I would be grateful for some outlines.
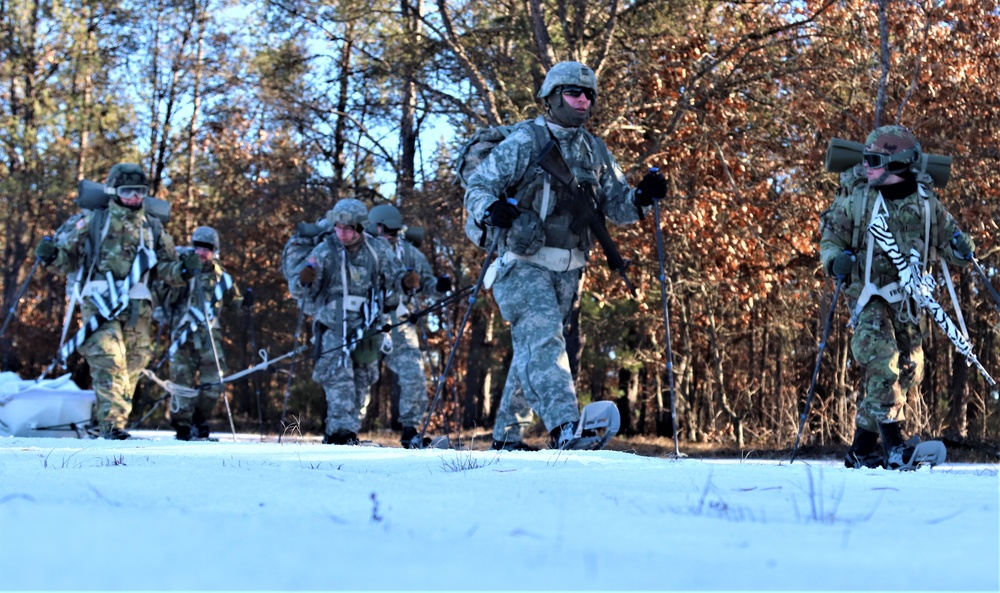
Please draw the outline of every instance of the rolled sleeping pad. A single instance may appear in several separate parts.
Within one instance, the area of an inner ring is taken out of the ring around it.
[[[828,172],[840,173],[862,162],[864,147],[862,143],[836,138],[831,138],[825,160],[825,167]],[[950,179],[952,158],[948,156],[938,155],[927,153],[921,153],[921,157],[916,170],[929,174],[933,180],[935,187],[944,188]]]
[[[81,209],[94,210],[106,208],[113,194],[107,193],[104,184],[82,179],[78,184],[78,195],[74,201]],[[147,195],[144,199],[144,207],[145,211],[157,217],[165,224],[169,222],[170,214],[170,203],[164,200]]]

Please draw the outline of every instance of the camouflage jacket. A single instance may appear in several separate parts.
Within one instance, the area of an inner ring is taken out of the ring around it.
[[[315,304],[314,320],[339,333],[342,329],[345,290],[344,281],[346,276],[346,293],[353,300],[361,299],[370,306],[378,307],[377,313],[381,315],[381,308],[385,304],[387,295],[399,293],[404,269],[386,241],[365,234],[364,239],[351,251],[346,250],[335,234],[331,233],[319,244],[297,268],[296,274],[309,264],[316,269],[316,280],[309,287],[302,287],[305,298]],[[347,326],[350,331],[365,325],[364,312],[349,304],[347,314]]]
[[[889,214],[889,227],[902,253],[909,254],[911,249],[928,254],[928,260],[942,254],[949,263],[964,267],[968,262],[959,258],[953,253],[950,243],[951,237],[958,228],[954,219],[928,189],[918,188],[918,191],[904,198],[884,201]],[[823,269],[828,270],[834,258],[843,251],[852,247],[855,227],[855,200],[863,200],[857,246],[854,250],[857,260],[850,283],[844,292],[853,299],[857,299],[863,288],[867,262],[868,243],[873,240],[867,231],[879,193],[878,189],[863,183],[853,193],[835,200],[833,206],[823,215],[820,247]],[[899,281],[899,271],[887,255],[875,243],[871,263],[871,282],[880,287]],[[931,237],[926,236],[925,207],[930,207]],[[926,270],[930,262],[922,261],[921,269]]]
[[[213,259],[209,264],[203,266],[199,275],[182,286],[171,288],[163,308],[168,311],[172,334],[177,334],[193,319],[200,319],[203,315],[188,316],[189,309],[196,307],[201,314],[203,304],[207,306],[211,316],[210,323],[212,328],[219,327],[218,318],[224,310],[233,313],[238,313],[243,301],[243,297],[238,287],[219,262]],[[201,289],[201,299],[191,291]],[[198,323],[198,331],[204,331],[204,324]]]
[[[464,200],[469,215],[478,222],[483,222],[487,208],[511,188],[517,188],[518,204],[523,212],[533,212],[545,234],[544,245],[564,249],[589,249],[594,243],[586,228],[582,236],[571,231],[575,218],[575,212],[568,194],[554,181],[551,185],[553,194],[543,214],[544,181],[548,175],[535,170],[532,165],[537,157],[534,137],[526,125],[536,125],[537,120],[521,123],[500,143],[490,153],[470,177]],[[640,218],[634,202],[634,189],[629,187],[622,171],[601,140],[582,128],[566,128],[548,122],[549,133],[557,140],[562,154],[580,183],[590,183],[594,188],[603,211],[611,221],[617,224],[633,223]]]
[[[182,265],[178,259],[173,240],[165,231],[154,233],[153,226],[144,210],[132,210],[111,201],[108,206],[108,214],[106,218],[107,230],[98,248],[96,261],[90,262],[91,247],[90,243],[91,233],[90,225],[95,216],[93,212],[74,218],[75,222],[63,226],[56,236],[57,256],[46,268],[59,275],[69,276],[82,268],[84,274],[80,281],[94,280],[104,279],[109,271],[115,281],[120,281],[128,275],[141,243],[152,243],[157,257],[157,264],[150,273],[150,278],[157,278],[173,286],[178,286],[184,283],[181,273]],[[85,315],[93,313],[84,302]]]
[[[390,241],[386,241],[398,260],[404,271],[412,270],[418,273],[420,280],[420,285],[414,294],[403,293],[402,301],[411,311],[415,310],[417,297],[424,297],[432,299],[436,299],[442,296],[436,289],[437,285],[437,279],[425,255],[413,245],[400,237],[396,239],[395,245]],[[393,309],[397,306],[401,299],[399,293],[395,292],[387,296],[385,306],[386,310]]]

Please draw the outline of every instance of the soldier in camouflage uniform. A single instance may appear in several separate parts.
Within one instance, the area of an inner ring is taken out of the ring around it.
[[[185,285],[171,289],[164,307],[168,313],[171,330],[170,369],[170,380],[176,384],[192,388],[199,383],[206,386],[197,390],[192,398],[181,392],[173,394],[171,400],[171,425],[175,428],[177,440],[208,440],[210,436],[209,417],[223,391],[222,377],[227,371],[223,350],[219,318],[224,308],[232,312],[238,312],[244,299],[234,281],[216,258],[220,246],[219,235],[213,227],[202,226],[195,229],[191,236],[191,247],[184,251],[193,251],[199,258],[201,265],[200,273]]]
[[[868,232],[869,223],[877,213],[888,212],[888,225],[902,253],[909,254],[912,248],[921,254],[920,269],[925,272],[932,258],[943,254],[947,261],[960,266],[967,265],[974,247],[970,238],[959,231],[954,219],[931,193],[929,181],[918,170],[921,151],[920,144],[910,131],[900,126],[883,126],[870,133],[865,142],[863,163],[854,174],[864,176],[854,190],[840,196],[823,218],[821,257],[826,272],[843,282],[850,301],[854,331],[851,341],[851,353],[863,370],[865,395],[857,410],[855,438],[845,457],[846,467],[896,466],[890,460],[894,457],[907,461],[913,452],[902,436],[906,396],[911,387],[919,384],[923,375],[924,314],[899,284],[899,270]],[[882,449],[876,448],[881,434]]]
[[[650,207],[653,199],[662,198],[667,190],[664,178],[659,173],[647,173],[636,190],[629,187],[621,170],[603,142],[583,129],[592,114],[598,93],[595,71],[578,62],[561,62],[549,71],[537,96],[545,102],[546,116],[518,124],[504,141],[497,145],[470,177],[464,203],[472,220],[501,230],[504,239],[500,241],[496,268],[491,270],[493,295],[505,320],[510,323],[514,352],[508,382],[516,381],[550,433],[553,447],[572,447],[572,436],[580,417],[576,393],[568,363],[563,327],[578,293],[579,279],[593,241],[589,228],[575,233],[575,219],[580,215],[568,191],[535,166],[539,150],[532,125],[540,127],[545,137],[554,139],[578,181],[593,186],[605,215],[617,224],[636,222]],[[516,442],[499,443],[502,448],[518,448]],[[513,394],[517,389],[505,389],[505,394]]]
[[[81,269],[85,272],[81,307],[83,324],[88,325],[94,318],[97,327],[78,348],[90,367],[92,386],[97,399],[96,427],[103,438],[126,439],[130,436],[124,429],[132,407],[132,398],[141,371],[151,359],[153,351],[150,334],[153,305],[148,283],[155,278],[173,285],[180,285],[198,272],[200,265],[196,255],[179,259],[171,236],[163,231],[161,222],[145,212],[144,199],[149,189],[147,178],[139,165],[123,163],[112,167],[105,185],[106,192],[114,194],[105,211],[97,210],[79,218],[69,232],[60,233],[56,240],[44,239],[36,248],[36,254],[51,272],[66,276]],[[119,289],[132,270],[142,252],[155,254],[158,263],[129,290],[127,307],[111,319],[106,319],[98,305],[114,300],[106,280],[110,276]],[[91,223],[102,219],[99,246],[91,246]]]
[[[399,385],[399,415],[397,419],[402,426],[401,442],[404,448],[424,448],[430,443],[428,436],[420,443],[418,427],[428,406],[426,366],[420,347],[416,325],[412,323],[400,323],[400,318],[419,308],[418,295],[435,300],[451,290],[451,279],[446,275],[435,277],[427,259],[421,251],[405,239],[399,236],[403,223],[400,212],[392,204],[382,204],[372,208],[368,216],[370,231],[388,242],[404,269],[415,272],[419,277],[419,286],[401,295],[393,294],[387,298],[384,308],[393,326],[391,333],[392,349],[385,357],[386,366],[396,375]]]
[[[369,210],[357,199],[341,199],[326,216],[335,229],[315,248],[298,268],[298,281],[306,299],[314,304],[314,333],[318,354],[312,378],[324,388],[328,406],[325,424],[324,444],[358,444],[357,434],[370,396],[369,388],[378,379],[378,359],[391,343],[381,329],[383,308],[387,294],[418,288],[420,279],[416,272],[405,272],[385,240],[366,236],[362,230]]]

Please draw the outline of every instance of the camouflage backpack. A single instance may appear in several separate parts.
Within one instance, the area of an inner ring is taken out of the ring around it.
[[[299,223],[284,246],[281,261],[281,269],[291,296],[302,303],[304,313],[311,315],[313,313],[311,304],[304,301],[305,291],[299,286],[297,269],[316,246],[320,244],[332,231],[332,227],[324,217],[314,223]]]
[[[469,180],[474,172],[498,144],[508,137],[517,127],[527,125],[532,133],[533,140],[533,155],[538,155],[542,147],[548,140],[546,128],[535,124],[535,120],[526,120],[513,125],[482,128],[476,131],[464,145],[455,161],[454,170],[456,174],[456,181],[463,189],[468,187]],[[487,228],[478,224],[471,216],[466,215],[464,230],[467,237],[482,249],[486,249],[487,237]],[[517,186],[508,189],[503,197],[515,197]],[[522,179],[518,186],[524,186],[529,179]]]

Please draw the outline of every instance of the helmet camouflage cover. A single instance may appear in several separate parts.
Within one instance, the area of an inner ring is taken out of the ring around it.
[[[596,74],[591,68],[579,62],[568,61],[555,64],[548,72],[537,95],[540,100],[549,96],[557,87],[566,86],[578,86],[593,90],[595,97],[598,93]]]
[[[347,198],[339,201],[335,204],[334,208],[329,211],[326,217],[331,225],[340,224],[357,227],[361,226],[367,221],[368,215],[368,208],[360,201],[353,198]]]
[[[196,247],[201,246],[211,246],[212,250],[217,252],[219,249],[219,237],[217,232],[214,228],[206,226],[200,226],[195,229],[191,236],[191,244]]]
[[[368,215],[369,222],[373,224],[380,224],[387,229],[396,230],[402,228],[403,224],[401,215],[398,209],[394,206],[390,204],[381,204],[372,208]]]
[[[905,127],[896,125],[880,126],[871,132],[866,139],[864,150],[867,153],[894,155],[887,161],[886,165],[895,164],[891,168],[897,170],[906,169],[910,164],[919,160],[921,155],[921,145],[914,135]]]
[[[111,168],[105,186],[109,188],[115,188],[125,186],[149,186],[148,180],[141,166],[133,163],[118,163]]]

